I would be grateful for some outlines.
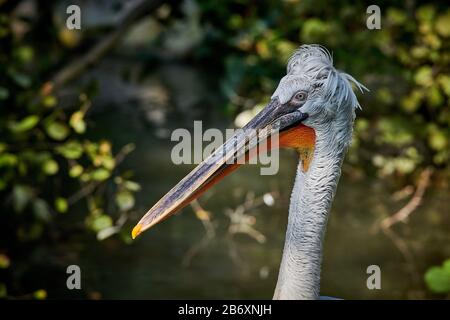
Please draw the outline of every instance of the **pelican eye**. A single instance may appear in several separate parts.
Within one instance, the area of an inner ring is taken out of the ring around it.
[[[291,100],[295,103],[301,103],[305,101],[307,97],[307,93],[304,91],[300,91],[296,93],[295,94]]]

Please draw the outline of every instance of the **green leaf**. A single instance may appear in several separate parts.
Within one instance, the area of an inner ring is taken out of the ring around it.
[[[38,290],[33,293],[33,297],[38,300],[45,300],[47,297],[47,291],[43,289],[39,289],[41,290]]]
[[[431,148],[437,151],[439,151],[445,149],[447,145],[447,138],[446,134],[442,131],[436,128],[432,130],[431,130],[429,135],[428,137],[428,141]]]
[[[16,133],[19,133],[27,131],[35,127],[39,121],[39,117],[35,115],[30,115],[18,122],[14,122],[9,125],[10,130]]]
[[[410,113],[415,112],[419,107],[423,99],[424,94],[423,96],[422,90],[419,90],[415,89],[417,90],[412,90],[407,96],[403,97],[402,101],[401,101],[403,109],[409,112]]]
[[[63,156],[68,159],[77,159],[81,156],[83,152],[83,148],[81,144],[79,142],[75,141],[70,141],[58,147],[57,146],[56,151]]]
[[[15,55],[22,63],[26,63],[31,61],[34,55],[34,51],[32,47],[28,46],[22,46],[18,48],[17,47],[15,54]]]
[[[132,193],[126,190],[122,190],[124,191],[120,191],[116,196],[116,202],[121,211],[126,211],[134,207],[135,201],[134,197]]]
[[[443,269],[450,274],[450,259],[446,259],[448,260],[444,261],[443,265]]]
[[[68,207],[68,203],[66,199],[61,197],[59,197],[55,199],[55,208],[58,212],[63,213],[67,212]]]
[[[416,83],[423,86],[429,86],[431,85],[433,81],[432,74],[432,69],[428,66],[424,66],[420,68],[419,68],[415,75],[415,79],[414,77]]]
[[[330,32],[330,25],[323,21],[317,18],[312,18],[306,20],[301,31],[300,38],[304,41],[313,41],[324,36]]]
[[[91,177],[93,180],[102,181],[107,179],[110,177],[110,173],[107,169],[101,168],[95,170],[91,173]]]
[[[133,181],[125,181],[124,185],[126,189],[131,190],[129,191],[133,191],[135,192],[140,190],[141,188],[139,184]]]
[[[450,76],[446,75],[441,75],[438,77],[438,81],[446,95],[449,97],[450,97]]]
[[[441,93],[437,85],[433,85],[428,89],[427,96],[427,100],[430,106],[437,107],[438,107],[444,102],[444,98]]]
[[[5,154],[0,154],[0,168],[3,167],[13,167],[18,163],[18,159],[16,155],[8,153],[3,153]]]
[[[450,35],[450,10],[446,10],[448,11],[443,15],[440,15],[437,19],[435,26],[437,33],[444,37],[449,37]]]
[[[81,177],[80,175],[79,180],[83,182],[87,182],[90,181],[91,177],[91,175],[85,172],[86,173],[81,174]]]
[[[15,185],[13,189],[12,194],[12,198],[14,210],[17,212],[22,212],[25,208],[33,196],[31,188],[27,186],[21,185]]]
[[[77,164],[77,165],[72,166],[69,171],[69,175],[70,177],[75,178],[79,176],[83,173],[83,168],[82,166]]]
[[[417,18],[422,21],[430,21],[434,18],[435,14],[435,8],[431,5],[425,5],[416,10],[416,14]]]
[[[51,159],[46,159],[42,165],[42,169],[45,174],[49,175],[53,175],[57,173],[59,169],[59,165],[58,164],[55,160]]]
[[[108,155],[101,157],[102,161],[101,162],[104,167],[109,170],[113,170],[116,164],[116,162],[114,158],[109,155]]]
[[[70,125],[75,131],[76,132],[80,134],[84,133],[86,129],[86,124],[83,118],[84,117],[84,113],[80,111],[76,111],[78,112],[73,113],[70,119],[69,123]]]
[[[404,23],[408,21],[408,17],[404,11],[394,8],[389,8],[387,12],[387,18],[392,24],[397,25],[403,25]]]
[[[69,134],[69,129],[64,123],[60,122],[52,122],[46,126],[46,131],[47,133],[52,139],[60,141],[65,139]]]
[[[425,274],[425,281],[427,285],[430,290],[436,293],[445,293],[450,292],[450,270],[446,268],[436,266],[429,268]]]
[[[46,201],[40,198],[39,198],[33,201],[33,211],[37,218],[44,221],[49,221],[51,218],[49,207]]]
[[[376,137],[376,141],[390,144],[396,146],[402,146],[410,143],[414,140],[414,136],[411,128],[410,127],[410,123],[407,122],[406,119],[399,117],[392,117],[390,118],[383,118],[378,121],[377,126],[381,134]]]
[[[110,216],[102,214],[103,215],[95,216],[90,222],[90,226],[94,231],[98,232],[104,229],[111,227],[113,224],[113,222]]]

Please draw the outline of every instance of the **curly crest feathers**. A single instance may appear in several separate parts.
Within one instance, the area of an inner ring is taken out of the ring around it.
[[[355,95],[352,89],[352,84],[363,93],[364,90],[369,91],[367,88],[350,75],[335,69],[333,65],[333,59],[332,55],[325,47],[315,44],[303,45],[293,53],[288,62],[287,69],[287,75],[300,75],[309,79],[315,85],[324,87],[324,98],[330,101],[336,102],[339,106],[344,103],[350,103],[353,108],[361,108]]]

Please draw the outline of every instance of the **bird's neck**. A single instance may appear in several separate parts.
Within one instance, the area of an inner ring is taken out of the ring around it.
[[[317,136],[313,159],[308,170],[304,173],[301,165],[298,166],[296,178],[291,198],[286,236],[282,260],[274,299],[319,299],[322,253],[322,244],[326,228],[328,215],[337,186],[341,171],[341,166],[346,147],[345,145],[337,143],[334,135],[327,133],[316,132]]]

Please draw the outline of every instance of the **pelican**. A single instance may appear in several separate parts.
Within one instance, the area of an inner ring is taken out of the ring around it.
[[[249,132],[259,131],[266,138],[273,134],[273,128],[277,129],[279,140],[278,146],[297,149],[299,156],[299,163],[290,200],[288,222],[282,258],[273,299],[319,299],[322,247],[328,217],[341,172],[341,167],[347,148],[351,142],[355,111],[360,106],[351,85],[363,92],[367,89],[350,75],[334,68],[332,56],[327,49],[319,45],[302,45],[290,58],[287,65],[287,73],[280,81],[267,106],[243,127],[244,133],[237,133],[194,169],[153,206],[141,219],[132,231],[133,239],[141,233],[159,222],[174,214],[238,167],[240,165],[228,160],[238,157],[238,153],[248,155],[252,144],[246,143],[253,138]],[[258,141],[258,146],[264,143]]]

